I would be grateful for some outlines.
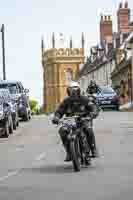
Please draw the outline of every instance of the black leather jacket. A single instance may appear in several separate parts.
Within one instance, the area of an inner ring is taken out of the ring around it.
[[[65,115],[68,116],[72,116],[78,114],[84,114],[84,116],[89,116],[89,114],[92,118],[94,117],[95,119],[95,110],[93,106],[90,102],[88,97],[86,96],[78,96],[80,97],[72,98],[74,97],[69,97],[65,98],[63,102],[61,103],[55,113],[55,117],[62,118],[64,114]]]
[[[99,87],[96,85],[91,86],[93,85],[89,85],[86,92],[89,94],[92,94],[100,92],[99,91]]]

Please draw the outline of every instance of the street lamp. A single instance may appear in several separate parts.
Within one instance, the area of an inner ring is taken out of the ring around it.
[[[6,80],[6,74],[5,61],[5,30],[4,25],[3,23],[1,28],[2,38],[2,53],[3,67],[3,80]]]

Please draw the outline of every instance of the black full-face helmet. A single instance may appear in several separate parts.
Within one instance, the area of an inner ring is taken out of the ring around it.
[[[67,89],[67,92],[68,96],[72,97],[76,97],[80,96],[81,91],[80,88],[79,84],[77,82],[73,81],[69,84],[69,85]]]
[[[96,82],[93,80],[91,80],[90,83],[91,86],[96,86]]]

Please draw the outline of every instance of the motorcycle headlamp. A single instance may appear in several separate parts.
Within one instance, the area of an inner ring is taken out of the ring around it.
[[[92,97],[88,97],[89,99],[89,101],[94,101],[94,98]]]

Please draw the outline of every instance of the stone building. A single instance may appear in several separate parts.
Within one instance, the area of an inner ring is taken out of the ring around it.
[[[44,90],[43,88],[44,94],[44,99],[43,104],[45,113],[54,112],[57,107],[62,101],[66,95],[66,89],[69,82],[76,79],[79,71],[80,65],[84,63],[84,37],[82,33],[82,38],[81,40],[82,44],[81,48],[73,48],[72,44],[72,40],[70,40],[70,44],[69,48],[58,48],[60,49],[55,48],[55,38],[53,33],[52,40],[52,48],[47,50],[44,49],[44,45],[42,45],[42,60],[43,70]]]
[[[117,50],[116,57],[116,66],[114,70],[111,75],[112,83],[113,81],[113,86],[117,89],[118,93],[121,97],[123,102],[121,103],[124,103],[130,101],[131,95],[131,89],[133,92],[132,84],[132,82],[131,84],[133,78],[132,71],[132,64],[133,48],[132,50],[133,42],[133,32],[131,32],[128,37],[124,42],[121,47]]]
[[[100,85],[112,85],[112,81],[115,81],[111,77],[112,72],[115,70],[117,64],[116,63],[116,56],[118,56],[118,51],[120,47],[123,43],[128,37],[130,33],[133,29],[133,23],[130,22],[130,9],[128,6],[128,2],[123,3],[125,4],[121,3],[120,2],[119,7],[117,12],[117,16],[118,28],[117,32],[113,32],[111,16],[101,16],[100,23],[100,45],[97,45],[91,48],[90,55],[89,59],[88,60],[80,71],[79,74],[79,78],[81,86],[85,91],[90,81],[90,80],[94,80]]]
[[[113,47],[113,36],[112,23],[111,16],[101,16],[100,25],[100,45],[97,45],[91,48],[90,52],[90,56],[89,58],[83,67],[81,71],[80,69],[79,75],[79,79],[81,87],[84,91],[87,88],[90,81],[90,80],[94,80],[100,85],[111,85],[111,80],[110,75],[113,70],[115,66],[114,54]]]

